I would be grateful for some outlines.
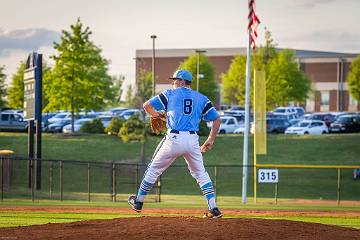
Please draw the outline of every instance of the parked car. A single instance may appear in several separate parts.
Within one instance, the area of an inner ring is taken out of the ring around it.
[[[311,113],[307,113],[305,114],[298,119],[302,120],[310,120],[312,116],[312,114]]]
[[[118,107],[116,108],[112,108],[109,110],[109,114],[113,116],[118,116],[123,112],[127,110],[128,110],[128,108],[122,107]]]
[[[292,125],[290,126],[295,126],[297,124],[301,121],[303,121],[299,118],[297,119],[293,119],[288,122]]]
[[[55,113],[42,113],[42,129],[46,131],[46,127],[49,125],[49,121],[48,120],[56,115]]]
[[[5,109],[7,110],[2,110],[3,113],[16,113],[21,115],[22,117],[23,115],[23,110],[21,109]]]
[[[318,120],[323,121],[325,122],[327,127],[330,127],[331,123],[333,123],[335,120],[335,116],[329,113],[313,113],[312,115],[311,113],[310,119],[313,120]]]
[[[101,115],[100,113],[94,112],[82,112],[75,116],[75,119],[79,119],[88,118],[94,119]],[[71,115],[70,118],[71,120]]]
[[[79,119],[74,122],[74,132],[79,132],[81,128],[85,122],[89,122],[93,120],[93,118],[82,118],[84,119]],[[69,125],[65,125],[62,130],[63,133],[71,133],[71,128],[72,128],[71,124],[67,124]]]
[[[241,110],[226,110],[228,111],[224,111],[223,114],[226,115],[231,115],[229,116],[238,115],[245,115],[245,111]]]
[[[225,111],[230,109],[232,107],[230,105],[222,104],[221,106],[220,104],[220,109],[218,110],[222,111]]]
[[[61,112],[63,113],[59,113],[52,117],[48,119],[49,124],[56,123],[54,122],[60,121],[66,119],[68,120],[71,119],[71,113],[67,112]]]
[[[266,122],[266,128],[268,133],[273,133],[275,134],[280,133],[284,133],[287,128],[291,125],[286,119],[279,119],[275,118],[273,119],[267,119]]]
[[[242,124],[243,126],[243,122],[239,122],[235,117],[231,116],[230,116],[225,115],[220,117],[221,122],[219,130],[220,135],[221,134],[230,133],[234,133],[235,129],[239,128]]]
[[[296,112],[297,110],[297,115],[300,117],[304,115],[305,113],[305,111],[303,107],[295,107]]]
[[[245,111],[245,108],[241,106],[236,105],[232,105],[234,106],[231,106],[230,111]]]
[[[281,119],[287,121],[292,121],[290,120],[298,119],[298,116],[295,114],[274,114],[272,115],[268,118],[272,118]]]
[[[267,133],[277,134],[280,133],[284,133],[287,128],[292,125],[285,119],[277,118],[268,118],[270,119],[266,119],[266,129]],[[250,131],[253,135],[255,132],[255,125],[252,123]]]
[[[335,122],[331,123],[331,125],[329,129],[329,132],[333,133],[342,132],[352,133],[353,132],[360,132],[360,115],[350,114],[346,115],[343,115],[338,118]]]
[[[245,115],[245,111],[244,107],[238,106],[239,105],[234,105],[226,109],[221,108],[221,113],[224,115]]]
[[[300,135],[309,134],[323,134],[328,133],[328,129],[325,122],[324,121],[314,120],[303,120],[296,125],[290,127],[285,130],[285,134],[296,134]]]
[[[123,111],[119,116],[119,117],[124,119],[127,120],[132,116],[136,114],[138,114],[140,119],[143,120],[145,115],[142,110],[138,109],[130,109]]]
[[[234,131],[235,134],[243,134],[245,131],[245,123],[244,122],[240,122],[239,125],[240,126],[236,129]]]
[[[279,107],[275,109],[272,114],[272,118],[279,118],[284,119],[288,121],[292,120],[293,119],[299,118],[302,115],[298,114],[298,113],[295,107]]]
[[[97,117],[101,120],[101,121],[105,129],[106,128],[109,126],[109,125],[113,117],[114,116],[108,115],[101,115]]]
[[[45,131],[51,133],[61,133],[63,129],[63,127],[71,123],[71,120],[65,119],[66,120],[61,120],[54,123],[50,124],[46,127],[45,126]]]
[[[331,112],[329,113],[335,117],[335,121],[336,120],[340,117],[344,115],[350,114],[347,112]]]
[[[297,114],[297,109],[296,111],[295,107],[278,107],[272,112],[275,114]]]
[[[0,131],[26,131],[28,127],[28,125],[27,121],[24,121],[23,117],[21,114],[8,112],[1,112],[0,115]]]

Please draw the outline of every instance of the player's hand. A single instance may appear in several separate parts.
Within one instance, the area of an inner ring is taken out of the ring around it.
[[[214,142],[214,141],[215,140],[211,139],[208,138],[203,144],[200,148],[201,152],[204,153],[212,149]]]

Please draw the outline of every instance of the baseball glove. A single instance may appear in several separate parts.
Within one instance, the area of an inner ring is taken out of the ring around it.
[[[158,134],[162,132],[162,131],[166,129],[166,114],[164,113],[159,113],[161,114],[157,117],[151,117],[150,121],[151,125],[152,132],[156,134]]]

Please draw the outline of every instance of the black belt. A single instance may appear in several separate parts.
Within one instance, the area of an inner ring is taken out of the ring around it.
[[[171,130],[170,133],[180,134],[178,133],[181,133],[177,130]],[[196,134],[196,132],[194,131],[187,131],[191,134]]]

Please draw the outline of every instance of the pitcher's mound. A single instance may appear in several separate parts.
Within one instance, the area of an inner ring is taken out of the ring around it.
[[[355,229],[311,223],[280,220],[250,219],[205,219],[190,217],[137,217],[135,218],[122,218],[110,220],[101,220],[87,221],[59,224],[49,224],[25,227],[9,228],[0,229],[0,238],[7,239],[67,239],[86,240],[97,239],[104,240],[123,239],[130,240],[153,239],[159,240],[166,239],[172,240],[177,239],[191,240],[196,239],[210,240],[217,239],[254,239],[258,240],[285,239],[322,239],[326,240],[339,239],[360,239],[360,231]]]

